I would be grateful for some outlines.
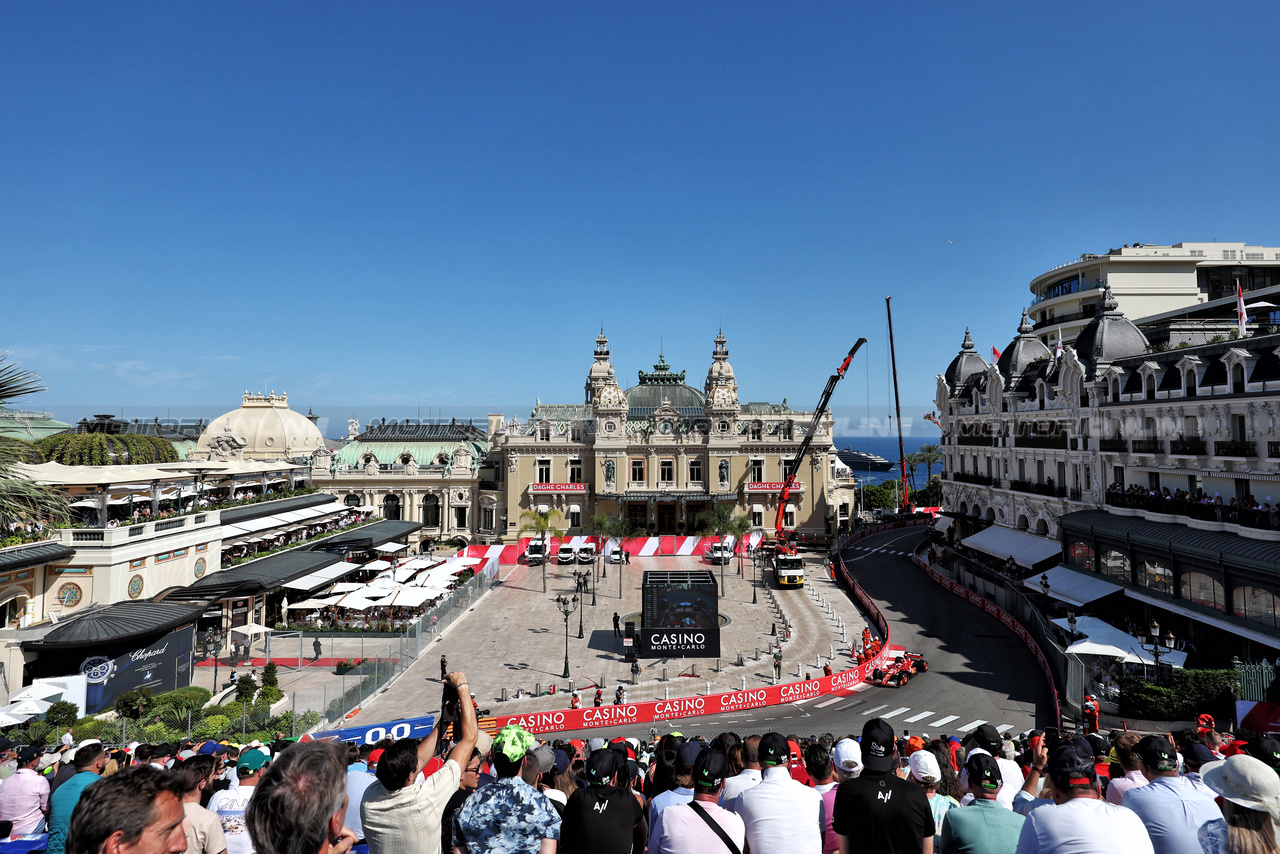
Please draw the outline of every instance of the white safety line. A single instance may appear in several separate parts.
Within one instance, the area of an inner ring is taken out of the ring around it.
[[[945,725],[959,718],[959,715],[951,715],[939,719],[929,724],[932,727],[936,727]]]
[[[927,711],[926,712],[920,713],[904,719],[904,722],[909,723],[913,723],[935,714],[937,712]]]
[[[856,713],[858,714],[870,714],[882,709],[887,708],[889,704],[883,704],[865,709]]]
[[[1014,725],[1005,724],[1000,726],[996,728],[998,733],[1003,734],[1013,729],[1014,729]]]
[[[958,727],[957,731],[961,733],[968,733],[972,731],[983,724],[987,723],[987,721],[983,719],[979,719]]]
[[[895,717],[905,712],[910,711],[910,707],[902,707],[880,715],[879,717],[885,719]]]
[[[818,704],[815,708],[824,708],[834,704],[843,700],[845,698],[837,696],[838,697],[833,697],[823,702]]]

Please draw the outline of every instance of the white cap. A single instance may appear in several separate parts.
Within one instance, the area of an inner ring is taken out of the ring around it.
[[[835,744],[833,752],[833,762],[837,768],[850,773],[856,773],[862,770],[863,766],[859,742],[846,737]]]
[[[67,761],[71,761],[71,758],[82,748],[87,746],[101,744],[100,739],[86,739],[78,744],[74,749],[67,752]]]
[[[930,784],[940,782],[941,778],[941,771],[937,760],[931,752],[924,750],[918,750],[909,757],[910,773],[918,782]]]

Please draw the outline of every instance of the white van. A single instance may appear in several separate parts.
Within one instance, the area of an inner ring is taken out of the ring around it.
[[[545,544],[540,541],[530,541],[525,554],[527,565],[532,566],[540,565],[544,563],[546,559],[546,555]]]
[[[712,544],[705,553],[710,562],[714,564],[728,564],[732,556],[732,547],[718,542]]]
[[[578,549],[577,558],[579,564],[593,564],[596,557],[596,546],[592,543],[586,543]]]
[[[576,562],[576,553],[573,545],[563,544],[558,548],[557,558],[557,562],[562,565],[567,564],[572,564]]]

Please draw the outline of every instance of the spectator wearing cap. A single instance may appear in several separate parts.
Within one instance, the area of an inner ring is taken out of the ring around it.
[[[59,765],[49,778],[51,799],[62,784],[71,779],[77,773],[74,764],[77,748],[70,748],[64,747],[60,749],[58,757]],[[101,743],[95,739],[93,743]]]
[[[618,787],[619,777],[626,761],[617,750],[606,748],[591,752],[583,769],[588,786],[579,788],[569,797],[564,812],[558,851],[567,854],[625,854],[644,846],[647,833],[644,810],[629,790]]]
[[[64,854],[67,833],[74,810],[87,786],[99,781],[107,762],[107,753],[98,740],[81,744],[74,753],[73,767],[77,773],[50,795],[49,838],[47,851],[51,854]]]
[[[688,803],[676,804],[663,811],[650,835],[647,854],[716,854],[726,850],[733,854],[743,851],[746,838],[744,819],[719,805],[723,785],[729,773],[728,759],[720,751],[704,750],[697,757],[692,773],[694,796]]]
[[[1106,790],[1106,800],[1113,805],[1121,805],[1124,794],[1134,788],[1147,785],[1147,778],[1143,776],[1135,749],[1142,736],[1126,731],[1115,740],[1115,751],[1124,775],[1111,781]]]
[[[861,750],[859,743],[851,738],[844,738],[834,744],[833,755],[833,764],[838,782],[856,778],[863,769]]]
[[[1172,744],[1161,736],[1146,736],[1138,744],[1135,750],[1148,785],[1130,789],[1122,798],[1122,805],[1134,811],[1146,827],[1156,854],[1200,854],[1199,829],[1208,822],[1222,821],[1222,815],[1211,793],[1206,795],[1178,774],[1178,759]]]
[[[147,761],[153,766],[160,770],[167,770],[170,764],[175,752],[171,745],[165,743],[161,743],[152,747]]]
[[[960,803],[955,798],[939,793],[938,788],[942,779],[942,772],[936,756],[923,748],[909,755],[909,778],[921,786],[928,800],[935,827],[934,846],[937,847],[938,841],[937,835],[940,831],[944,816],[951,810],[959,807]],[[980,756],[985,754],[974,754]]]
[[[40,748],[33,746],[23,747],[18,755],[16,772],[0,786],[0,819],[13,822],[12,834],[44,833],[49,809],[50,789],[49,781],[35,770],[42,754]]]
[[[238,782],[237,786],[216,793],[210,800],[208,809],[217,815],[227,843],[227,854],[254,854],[255,848],[245,825],[245,812],[254,793],[255,788],[270,760],[266,753],[258,749],[243,751],[237,760],[235,770]]]
[[[1198,742],[1192,742],[1185,747],[1182,754],[1183,762],[1183,769],[1182,776],[1195,789],[1210,797],[1214,797],[1216,793],[1203,783],[1201,774],[1203,766],[1213,762],[1218,761],[1208,747]]]
[[[935,828],[929,804],[923,790],[917,785],[901,779],[894,773],[898,763],[893,728],[882,719],[875,718],[864,725],[861,743],[863,769],[859,777],[841,782],[837,789],[833,827],[839,838],[841,854],[864,851],[875,851],[890,854],[932,854]]]
[[[346,792],[349,805],[346,818],[346,826],[350,828],[358,841],[365,839],[360,817],[360,808],[365,792],[375,781],[375,776],[369,769],[368,758],[373,749],[370,744],[358,745],[347,742],[346,757],[348,764],[346,770]]]
[[[838,782],[830,748],[820,741],[808,745],[804,748],[803,755],[806,770],[814,785],[814,791],[820,795],[823,801],[824,828],[822,854],[836,854],[838,850],[838,838],[833,829],[834,803]]]
[[[1218,795],[1224,821],[1221,825],[1207,824],[1201,828],[1200,839],[1202,851],[1215,853],[1222,852],[1263,852],[1276,850],[1277,819],[1280,815],[1280,779],[1272,769],[1260,760],[1244,754],[1238,754],[1202,767],[1202,777],[1205,784]]]
[[[977,753],[985,753],[994,757],[1001,771],[1003,783],[997,799],[998,803],[1008,809],[1012,810],[1015,796],[1024,783],[1020,766],[1013,760],[1002,758],[1002,740],[996,728],[990,724],[983,724],[972,733],[966,743],[966,768],[968,756]],[[960,775],[960,786],[967,789],[968,783],[963,768]],[[971,801],[967,794],[961,801],[966,804]]]
[[[759,749],[760,762],[763,768],[762,779],[758,785],[748,789],[727,805],[744,820],[749,847],[754,854],[773,854],[783,852],[790,854],[821,854],[826,823],[822,795],[793,778],[789,769],[791,749],[786,737],[772,731],[762,737]]]
[[[947,812],[943,819],[936,841],[939,854],[1014,854],[1025,818],[1001,807],[996,800],[1003,783],[1000,767],[994,757],[979,752],[966,760],[968,791],[974,797],[969,807]]]
[[[453,699],[468,696],[466,678],[462,672],[451,672],[445,676],[447,701],[443,703],[440,721],[424,739],[405,738],[395,742],[378,758],[375,781],[364,792],[362,803],[358,806],[364,835],[371,854],[439,854],[442,837],[441,823],[445,805],[460,786],[463,769],[480,740],[474,704]],[[441,734],[455,719],[459,719],[460,735],[443,764],[423,780],[419,777],[435,753]],[[483,752],[490,745],[487,733],[480,746]]]
[[[693,798],[692,779],[693,767],[698,756],[704,748],[700,742],[691,740],[681,744],[676,753],[676,760],[674,768],[674,781],[676,788],[665,791],[653,797],[650,803],[648,821],[651,837],[661,811],[674,804],[691,802]]]
[[[72,815],[66,843],[67,854],[180,854],[188,848],[183,827],[184,816],[178,780],[174,776],[146,765],[137,765],[125,769],[86,788]]]
[[[502,728],[493,742],[492,764],[498,779],[472,793],[454,816],[453,847],[464,854],[514,854],[518,852],[554,852],[561,832],[561,819],[548,798],[522,779],[521,774],[528,763],[537,761],[532,757],[533,737],[520,726],[510,724]]]
[[[741,772],[725,780],[721,796],[721,805],[723,806],[746,790],[758,784],[762,778],[762,773],[759,756],[760,735],[749,735],[743,740],[742,751],[743,768]]]
[[[1084,738],[1078,737],[1057,746],[1049,755],[1046,768],[1050,782],[1054,804],[1033,810],[1027,817],[1020,834],[1016,854],[1048,854],[1052,852],[1123,852],[1127,854],[1154,854],[1151,841],[1142,822],[1134,812],[1101,800],[1093,759],[1092,748]]]
[[[17,767],[16,756],[17,758],[16,743],[8,738],[0,737],[0,781],[7,779],[13,774]]]
[[[256,851],[262,854],[344,854],[351,849],[356,840],[353,832],[344,826],[348,805],[346,793],[346,746],[336,742],[315,741],[291,747],[276,755],[257,785],[244,817],[247,830]]]

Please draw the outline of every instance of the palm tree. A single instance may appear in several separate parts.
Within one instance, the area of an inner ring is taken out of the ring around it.
[[[696,519],[699,536],[714,536],[718,538],[722,549],[726,535],[742,536],[739,530],[749,530],[750,525],[748,518],[741,516],[735,516],[732,505],[725,503],[716,503],[709,509],[699,513]],[[724,564],[721,563],[721,596],[724,592]],[[739,529],[744,522],[746,527]]]
[[[27,461],[21,449],[11,443],[0,444],[0,529],[8,531],[11,523],[29,524],[64,523],[70,518],[66,501],[55,492],[19,474],[15,466]],[[38,375],[12,364],[5,363],[5,357],[0,356],[0,406],[14,399],[44,390],[46,386]]]
[[[546,572],[546,566],[551,557],[549,550],[549,538],[564,538],[565,532],[554,524],[560,520],[560,512],[553,507],[545,511],[539,511],[532,509],[521,512],[520,520],[522,524],[518,531],[518,537],[528,533],[533,534],[535,539],[540,539],[544,545],[544,559],[542,565],[542,579],[543,593],[547,593]]]
[[[738,574],[742,575],[742,555],[744,550],[742,546],[743,540],[750,532],[752,526],[750,518],[745,515],[734,515],[731,520],[726,532],[730,536],[734,537],[735,544],[739,544],[737,549],[738,555]]]
[[[618,540],[618,548],[625,550],[624,543],[626,539],[642,533],[642,529],[629,519],[620,515],[610,520],[607,530],[609,538]],[[617,571],[619,583],[619,600],[623,594],[623,568],[624,561],[620,561]]]
[[[583,526],[584,531],[590,536],[598,538],[603,535],[607,536],[610,528],[610,519],[606,514],[596,513],[590,517]],[[601,555],[607,545],[607,541],[603,544],[598,544],[595,554],[595,560],[593,564],[593,576],[598,571]]]
[[[912,492],[916,491],[917,487],[915,472],[916,466],[921,465],[923,461],[918,453],[908,453],[902,458],[906,465],[908,482]]]
[[[935,444],[926,444],[919,447],[918,454],[921,463],[926,466],[927,480],[932,480],[932,467],[935,465],[941,465],[943,461],[943,456],[939,446]]]

